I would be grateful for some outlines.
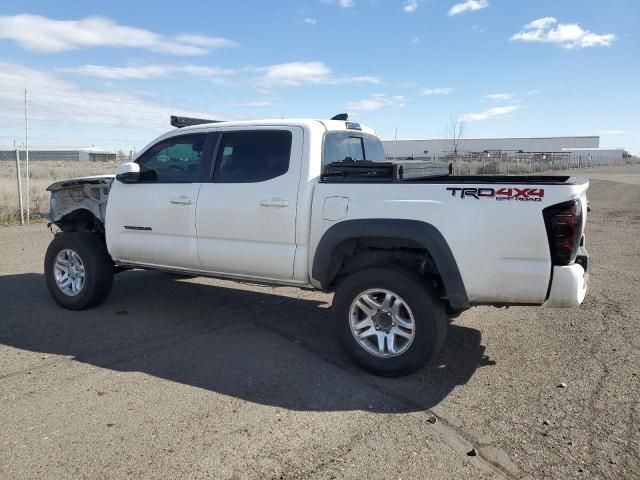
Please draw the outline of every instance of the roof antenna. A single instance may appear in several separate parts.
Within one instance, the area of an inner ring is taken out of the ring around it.
[[[340,113],[342,114],[338,114],[331,118],[331,120],[337,120],[344,121],[348,121],[348,113]]]

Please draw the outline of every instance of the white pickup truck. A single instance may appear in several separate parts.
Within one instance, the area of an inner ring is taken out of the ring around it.
[[[582,303],[587,289],[587,255],[584,244],[588,181],[568,176],[439,176],[404,178],[401,168],[386,161],[382,145],[372,130],[345,120],[270,120],[204,123],[175,129],[153,141],[131,162],[119,166],[115,175],[68,180],[51,185],[51,222],[59,228],[46,253],[44,266],[47,285],[55,301],[67,309],[95,307],[109,295],[115,271],[138,268],[333,291],[333,321],[340,343],[358,365],[376,374],[397,375],[413,372],[435,356],[443,344],[449,318],[475,305],[537,305],[568,308]]]

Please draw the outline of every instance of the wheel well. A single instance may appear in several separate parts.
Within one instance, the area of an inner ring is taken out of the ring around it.
[[[96,217],[92,212],[86,209],[78,209],[66,214],[58,220],[53,223],[59,227],[63,232],[86,231],[98,234],[104,238],[104,225],[101,220]]]
[[[434,281],[434,286],[439,289],[443,288],[440,273],[428,249],[416,241],[399,237],[360,237],[346,240],[337,245],[330,257],[330,276],[329,288],[333,289],[349,274],[361,269],[381,265],[394,265],[415,271],[419,274]]]
[[[323,289],[330,290],[347,274],[358,269],[374,265],[393,263],[415,271],[433,281],[453,310],[462,310],[469,307],[469,301],[463,281],[455,259],[447,242],[440,231],[429,223],[415,220],[397,219],[355,219],[334,224],[324,233],[317,246],[312,265],[312,278],[316,280]]]

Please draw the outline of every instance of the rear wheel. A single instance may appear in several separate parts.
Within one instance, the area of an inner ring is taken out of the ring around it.
[[[424,279],[415,273],[407,270],[380,267],[358,271],[346,278],[337,289],[332,307],[335,327],[339,341],[351,358],[361,367],[375,374],[389,376],[405,375],[417,370],[435,357],[443,345],[447,326],[447,318],[444,306]]]
[[[67,309],[78,310],[89,308],[98,305],[107,297],[112,287],[114,268],[103,241],[99,237],[87,232],[66,232],[57,234],[49,245],[45,257],[44,269],[47,286],[52,296],[57,303]]]

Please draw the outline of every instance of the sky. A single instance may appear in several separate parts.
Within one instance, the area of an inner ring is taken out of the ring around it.
[[[168,115],[177,114],[219,119],[284,118],[327,118],[346,111],[352,119],[372,127],[385,139],[443,138],[451,119],[464,119],[466,138],[533,136],[600,135],[602,148],[623,147],[635,154],[640,153],[640,32],[640,0],[347,0],[179,1],[20,0],[0,5],[0,147],[24,142],[24,88],[29,92],[30,146],[93,146],[111,149],[139,149],[170,128]]]

